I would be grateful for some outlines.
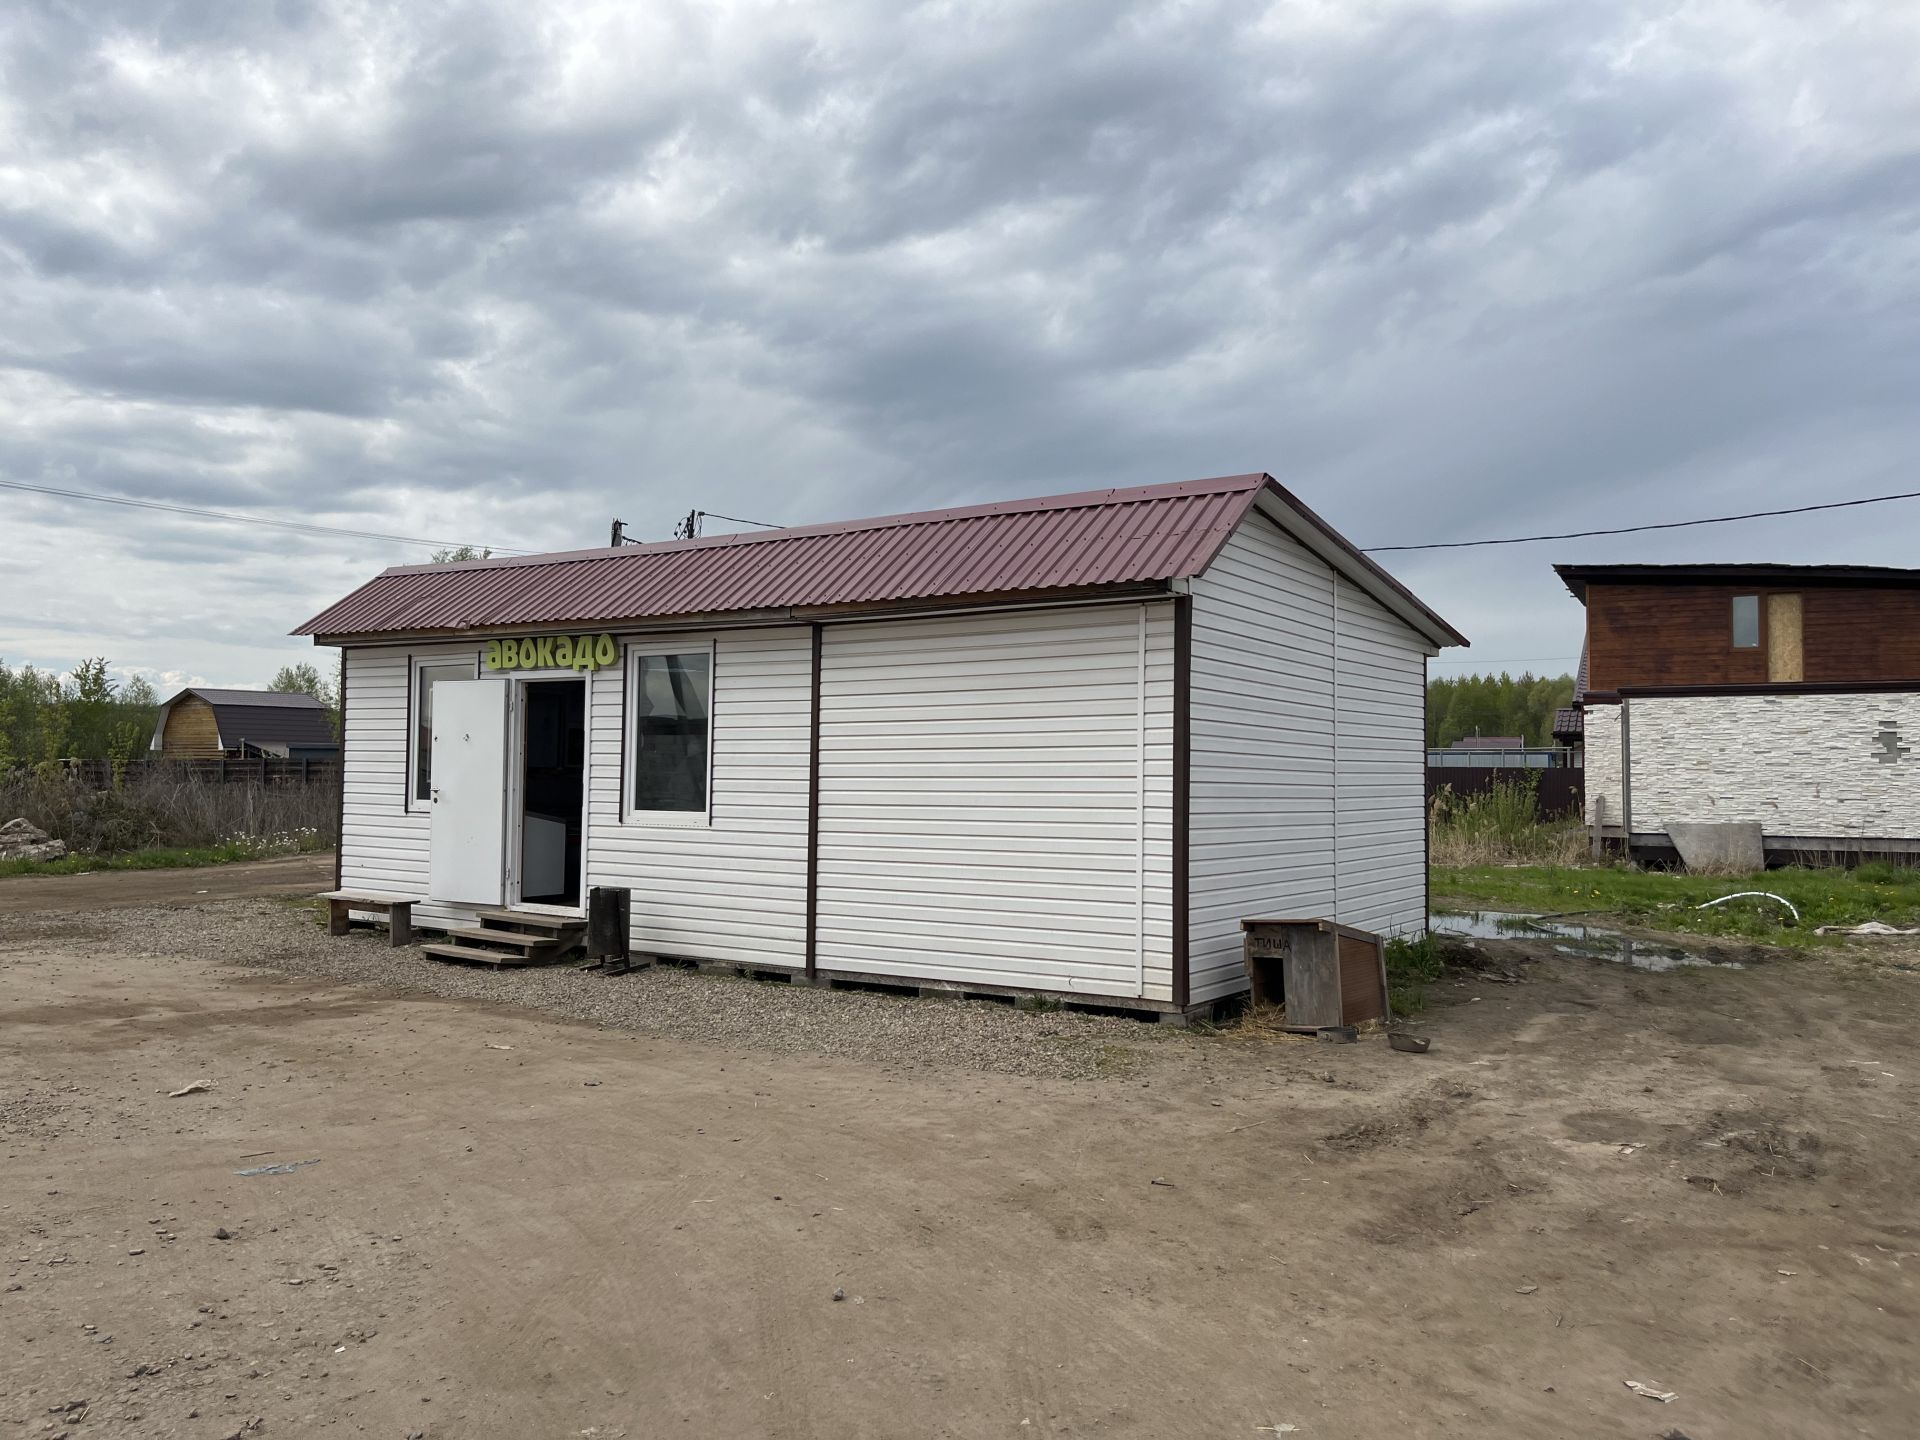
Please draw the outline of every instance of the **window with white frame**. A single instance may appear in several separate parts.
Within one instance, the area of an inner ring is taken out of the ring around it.
[[[628,658],[628,809],[634,814],[693,821],[710,813],[712,646],[670,651],[630,651]]]
[[[435,661],[418,663],[414,671],[412,705],[414,725],[410,799],[414,809],[430,805],[432,797],[431,765],[432,759],[432,695],[435,684],[445,680],[472,680],[477,676],[477,661]]]

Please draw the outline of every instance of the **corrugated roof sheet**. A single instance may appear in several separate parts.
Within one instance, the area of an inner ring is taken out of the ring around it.
[[[281,706],[233,705],[222,704],[214,706],[220,737],[225,748],[238,748],[242,743],[298,745],[304,747],[330,746],[337,743],[330,714],[323,708],[301,709]]]
[[[1166,582],[1201,574],[1264,489],[1281,497],[1374,581],[1394,592],[1457,644],[1457,634],[1262,473],[1125,489],[1115,489],[687,541],[389,569],[296,629],[295,634],[340,637],[653,620],[675,617],[938,600]]]
[[[319,710],[325,710],[318,699],[305,693],[238,689],[194,687],[186,687],[163,703],[169,705],[186,694],[194,694],[214,706],[231,705]]]
[[[1266,477],[1253,475],[1124,490],[1116,490],[696,540],[388,570],[300,627],[299,634],[368,634],[644,619],[1160,581],[1198,573],[1243,515]]]

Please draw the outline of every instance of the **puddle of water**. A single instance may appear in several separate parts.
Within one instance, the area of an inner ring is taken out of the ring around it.
[[[1486,911],[1455,915],[1431,915],[1428,926],[1435,933],[1482,939],[1534,939],[1546,941],[1559,953],[1622,963],[1647,971],[1666,971],[1689,966],[1711,966],[1721,968],[1745,968],[1738,962],[1721,960],[1664,943],[1634,939],[1613,929],[1581,923],[1575,919],[1563,919],[1511,912]]]

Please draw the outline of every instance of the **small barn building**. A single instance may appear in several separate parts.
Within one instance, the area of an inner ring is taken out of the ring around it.
[[[1241,919],[1308,915],[1393,934],[1421,931],[1425,920],[1424,727],[1426,659],[1463,637],[1270,478],[1259,474],[658,544],[388,569],[297,631],[344,650],[345,746],[340,886],[416,900],[415,924],[464,927],[490,909],[578,916],[590,886],[629,887],[635,951],[824,978],[1053,995],[1179,1014],[1244,989]]]
[[[341,750],[330,711],[312,695],[259,691],[194,687],[180,691],[161,705],[150,744],[150,754],[162,759],[200,759],[261,757],[316,760],[337,758]]]

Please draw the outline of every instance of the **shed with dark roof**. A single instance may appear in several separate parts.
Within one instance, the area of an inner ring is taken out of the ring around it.
[[[341,752],[331,711],[312,695],[263,691],[188,687],[168,699],[160,708],[149,749],[155,756],[172,759],[199,759],[251,755],[303,759],[330,758]]]
[[[498,913],[577,920],[592,886],[629,888],[634,951],[837,980],[999,993],[1044,993],[1181,1014],[1244,989],[1240,919],[1260,915],[1320,916],[1389,933],[1424,927],[1425,660],[1461,635],[1270,477],[1256,473],[683,541],[385,570],[299,628],[344,650],[346,747],[340,885],[418,899],[415,923],[449,928],[468,957]]]

